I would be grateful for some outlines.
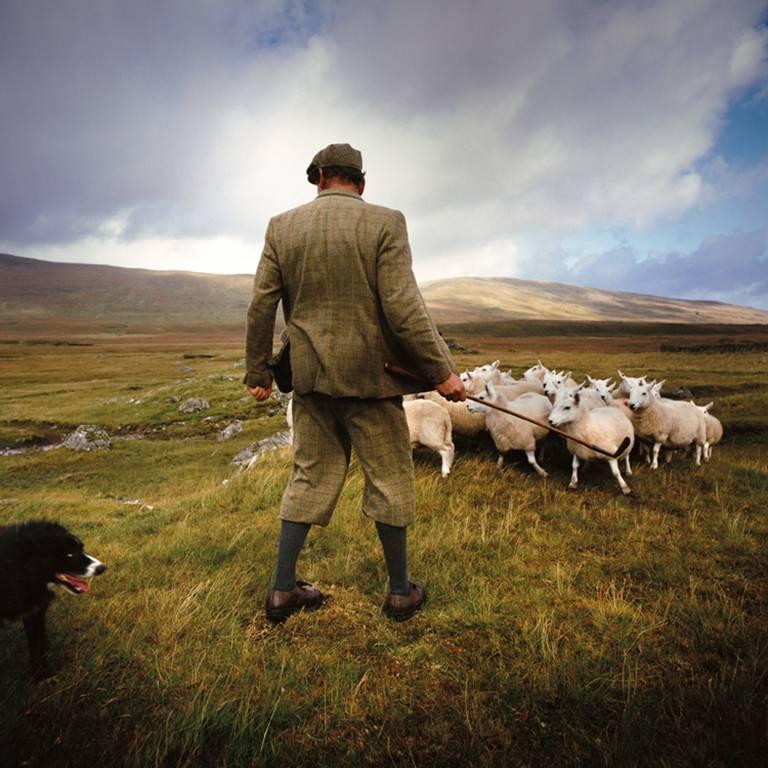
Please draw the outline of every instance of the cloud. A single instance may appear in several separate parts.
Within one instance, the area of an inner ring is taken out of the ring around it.
[[[708,237],[695,249],[688,253],[672,252],[645,256],[630,246],[620,246],[606,251],[568,259],[566,253],[559,249],[527,253],[518,262],[515,277],[545,279],[599,288],[690,299],[700,299],[742,303],[768,310],[768,226],[758,230]]]
[[[0,8],[0,118],[5,128],[0,178],[14,180],[0,189],[0,239],[5,250],[77,260],[77,251],[101,242],[104,251],[137,265],[158,257],[157,242],[194,243],[195,264],[209,263],[211,271],[245,271],[244,254],[252,249],[252,270],[269,215],[312,198],[302,172],[317,148],[334,141],[348,141],[362,148],[368,172],[368,199],[402,209],[407,214],[419,276],[474,273],[508,275],[524,267],[526,232],[548,232],[553,239],[597,227],[651,228],[719,198],[722,180],[736,188],[740,179],[713,151],[730,101],[765,77],[766,29],[759,24],[765,4],[751,0],[655,0],[500,2],[494,0],[367,3],[345,0],[308,3],[291,0],[99,3],[76,0],[6,0]],[[540,278],[547,274],[546,260],[540,259]],[[224,240],[244,245],[221,250]]]

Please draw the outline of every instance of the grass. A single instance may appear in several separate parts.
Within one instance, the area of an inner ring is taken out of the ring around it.
[[[581,374],[647,371],[713,399],[727,432],[711,463],[699,469],[682,456],[655,472],[638,465],[629,499],[620,495],[605,466],[590,467],[576,492],[566,491],[570,468],[556,441],[544,461],[551,476],[542,481],[515,457],[500,474],[490,444],[459,439],[452,476],[441,480],[437,456],[416,451],[418,514],[410,539],[411,570],[427,584],[431,602],[407,624],[390,623],[379,613],[387,583],[374,526],[358,512],[364,483],[355,460],[331,526],[312,530],[300,563],[300,574],[332,595],[327,607],[272,628],[261,616],[275,553],[280,499],[291,467],[287,449],[267,453],[250,473],[238,474],[230,458],[249,443],[284,427],[280,414],[241,399],[238,339],[218,346],[185,343],[183,353],[216,355],[191,359],[155,340],[121,344],[95,339],[92,347],[9,345],[1,368],[0,433],[7,445],[27,446],[78,423],[95,423],[138,439],[117,440],[110,451],[76,454],[60,449],[1,456],[0,518],[8,522],[40,517],[54,518],[75,530],[109,567],[88,596],[58,599],[49,612],[55,677],[38,683],[28,678],[23,633],[16,626],[0,629],[0,747],[25,765],[216,766],[470,765],[487,766],[761,766],[768,746],[768,553],[765,355],[660,353],[617,340],[574,351],[567,340],[465,337],[460,341],[518,370],[534,362],[545,340],[545,363]],[[190,416],[178,414],[172,395],[210,398],[212,410]],[[244,433],[230,442],[217,441],[219,428],[236,416],[244,420]],[[477,365],[478,356],[458,357],[461,366]]]

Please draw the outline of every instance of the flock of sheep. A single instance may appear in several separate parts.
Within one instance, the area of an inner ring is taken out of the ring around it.
[[[537,462],[536,447],[552,427],[574,439],[565,439],[572,458],[571,490],[578,486],[578,470],[581,463],[591,460],[607,461],[623,493],[631,492],[620,470],[619,461],[623,461],[626,475],[631,476],[630,453],[636,442],[653,469],[658,469],[660,450],[675,451],[693,446],[696,466],[711,458],[712,446],[720,441],[723,431],[721,422],[709,413],[713,403],[702,406],[689,402],[668,399],[660,396],[664,381],[648,381],[645,376],[629,377],[619,372],[620,382],[618,386],[609,379],[588,379],[579,385],[570,376],[570,372],[550,370],[539,361],[517,379],[499,369],[499,360],[461,374],[471,400],[459,403],[449,402],[433,391],[405,398],[404,405],[412,446],[422,445],[435,451],[442,457],[442,476],[449,475],[455,453],[453,434],[471,436],[489,432],[499,454],[497,466],[502,467],[506,452],[515,450],[524,452],[532,468],[543,478],[548,474]],[[499,406],[532,419],[536,424],[505,413],[492,406]],[[601,446],[611,457],[583,445]]]

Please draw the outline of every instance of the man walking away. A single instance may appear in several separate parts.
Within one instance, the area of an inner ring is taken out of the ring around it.
[[[405,219],[401,212],[367,203],[361,198],[366,184],[361,153],[347,144],[332,144],[317,153],[307,169],[308,181],[318,188],[315,200],[270,219],[247,318],[245,383],[254,399],[264,400],[272,394],[272,378],[267,363],[271,355],[276,309],[281,299],[287,327],[294,390],[293,405],[294,436],[292,473],[282,501],[280,538],[274,580],[265,600],[266,619],[278,623],[299,610],[315,610],[325,601],[321,592],[296,578],[296,564],[311,526],[329,524],[347,474],[353,448],[365,478],[362,512],[375,521],[389,575],[390,590],[382,609],[394,620],[407,620],[425,604],[427,595],[421,583],[409,581],[407,558],[407,527],[414,519],[415,497],[414,469],[401,395],[431,386],[450,401],[467,399],[449,352],[427,311],[413,274]],[[389,362],[420,376],[423,387],[384,371]]]

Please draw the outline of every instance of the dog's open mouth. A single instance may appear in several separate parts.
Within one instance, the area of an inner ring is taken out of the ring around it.
[[[66,573],[56,573],[54,576],[58,583],[65,587],[70,591],[76,594],[84,593],[89,591],[89,583],[87,579],[82,577]]]

